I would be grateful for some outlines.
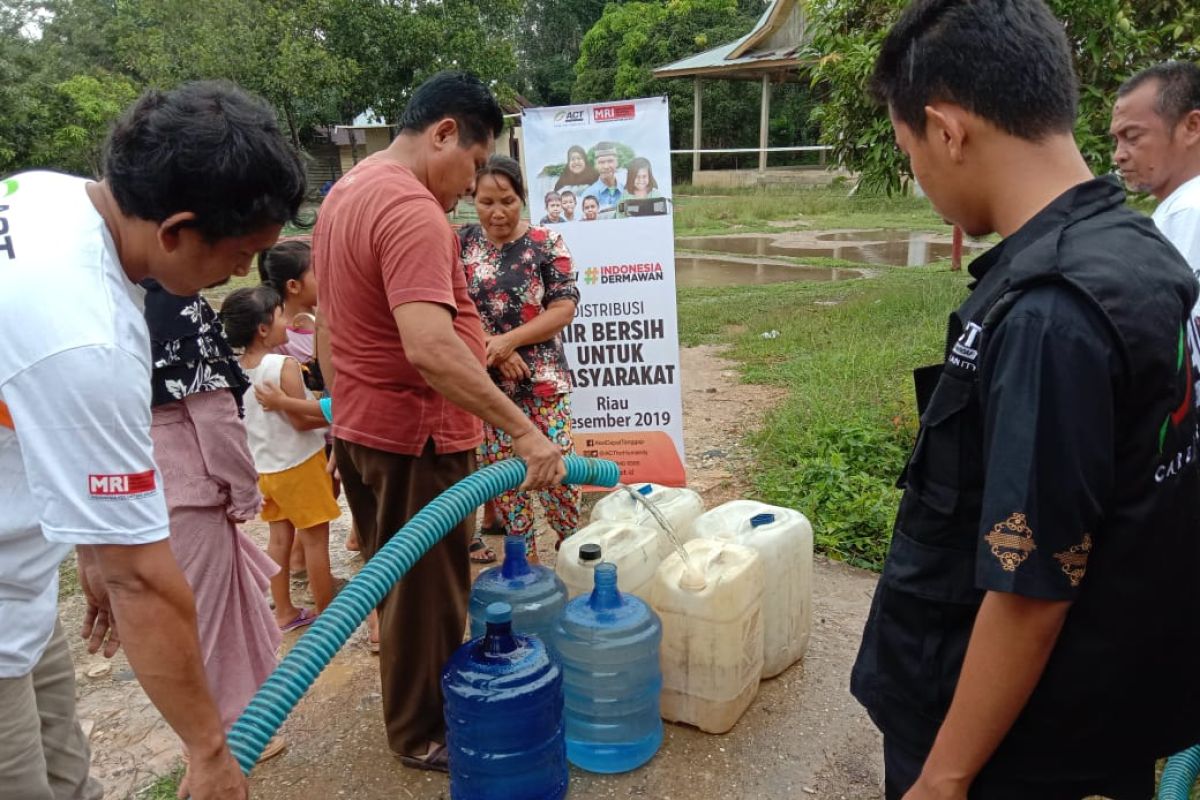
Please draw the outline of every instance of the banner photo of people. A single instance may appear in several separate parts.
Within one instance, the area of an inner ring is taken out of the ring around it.
[[[574,384],[572,399],[575,445],[579,454],[610,459],[621,465],[623,481],[686,485],[677,321],[667,98],[660,97],[567,107],[526,109],[522,116],[524,167],[527,179],[531,220],[559,228],[576,264],[581,299],[573,322],[562,333]]]

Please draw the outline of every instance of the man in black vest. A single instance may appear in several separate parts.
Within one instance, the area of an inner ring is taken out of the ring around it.
[[[888,106],[899,146],[908,154],[914,174],[939,212],[973,236],[999,232],[1004,241],[971,264],[972,293],[950,319],[944,364],[916,371],[921,430],[901,482],[904,491],[891,544],[852,677],[852,689],[883,733],[888,799],[1073,800],[1095,794],[1120,800],[1148,800],[1153,792],[1154,760],[1200,741],[1200,504],[1196,400],[1184,327],[1199,290],[1191,272],[1148,220],[1123,206],[1124,194],[1112,179],[1093,179],[1072,137],[1079,94],[1064,29],[1040,0],[915,0],[883,43],[873,80],[874,94]]]

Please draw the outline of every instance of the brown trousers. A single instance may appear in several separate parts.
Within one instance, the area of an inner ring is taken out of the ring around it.
[[[0,797],[27,800],[100,800],[104,791],[99,783],[89,777],[90,755],[88,740],[84,736],[76,715],[75,674],[68,644],[61,623],[56,623],[55,630],[43,655],[30,674],[17,678],[0,679]]]
[[[470,585],[469,546],[472,530],[466,518],[423,556],[392,589],[380,606],[380,664],[384,717],[391,751],[399,755],[423,756],[429,743],[446,741],[440,683],[441,671],[464,637]],[[396,454],[337,439],[334,448],[345,494],[357,529],[363,556],[369,560],[401,527],[441,492],[468,475],[474,469],[474,451],[436,455],[431,440],[419,457]]]

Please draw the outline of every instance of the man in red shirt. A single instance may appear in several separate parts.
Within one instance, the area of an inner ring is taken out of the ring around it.
[[[528,464],[525,488],[545,488],[566,476],[561,453],[496,386],[486,373],[484,340],[479,316],[468,294],[457,239],[446,217],[462,196],[473,193],[475,172],[485,163],[502,126],[502,113],[492,94],[478,79],[464,73],[441,72],[416,89],[400,121],[401,131],[389,148],[359,163],[335,185],[322,206],[312,240],[320,306],[329,334],[333,371],[335,456],[365,557],[369,558],[425,504],[473,470],[475,448],[482,439],[479,417],[512,434],[515,452]],[[468,550],[471,532],[465,519],[410,570],[381,604],[380,659],[384,712],[391,749],[407,766],[446,770],[440,673],[464,632],[470,581]]]

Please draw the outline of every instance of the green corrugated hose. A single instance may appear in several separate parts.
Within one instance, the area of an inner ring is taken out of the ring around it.
[[[524,462],[510,458],[477,471],[442,493],[412,518],[341,591],[304,634],[259,689],[228,735],[229,744],[244,773],[249,774],[267,743],[331,659],[400,578],[443,536],[479,507],[502,492],[518,487],[526,475]],[[619,482],[619,468],[614,462],[571,455],[565,458],[567,473],[563,483],[613,487]]]

